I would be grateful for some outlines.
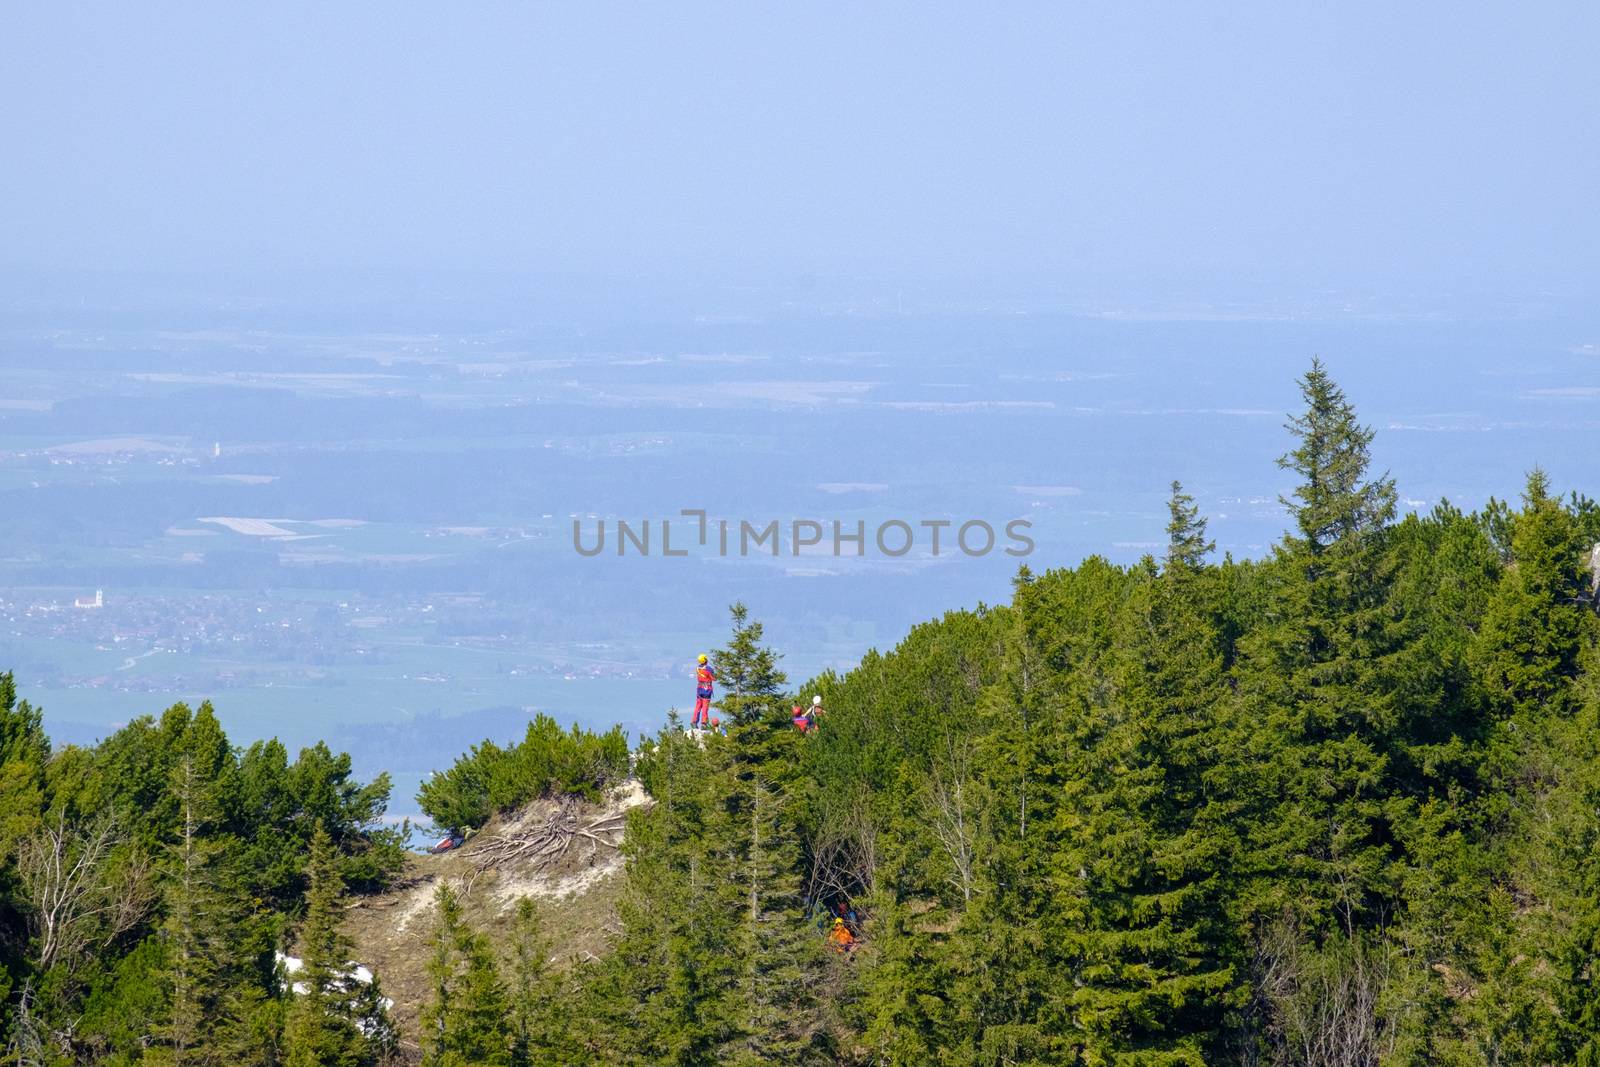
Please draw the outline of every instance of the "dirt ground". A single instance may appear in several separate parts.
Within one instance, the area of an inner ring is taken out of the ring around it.
[[[498,837],[517,834],[541,825],[558,807],[554,801],[540,801],[511,817],[494,819],[458,850],[438,856],[415,855],[394,888],[386,893],[352,899],[346,912],[344,929],[354,944],[354,959],[374,972],[385,996],[394,1001],[393,1017],[401,1029],[403,1045],[415,1048],[419,1010],[427,995],[426,965],[428,940],[435,927],[434,893],[441,879],[450,882],[461,897],[467,922],[501,945],[520,897],[536,899],[545,936],[552,948],[551,965],[562,967],[606,953],[621,883],[622,859],[614,847],[579,837],[556,858],[542,862],[513,859],[492,870],[477,871]],[[584,825],[650,802],[637,780],[614,790],[605,805],[578,802],[574,813]]]

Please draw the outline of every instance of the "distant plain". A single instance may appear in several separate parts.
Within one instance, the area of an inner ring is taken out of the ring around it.
[[[834,557],[830,548],[728,559],[698,548],[687,558],[579,557],[571,524],[674,519],[687,507],[731,520],[860,523],[1028,519],[1038,548],[1025,563],[1038,570],[1098,553],[1124,563],[1161,549],[1168,482],[1182,478],[1211,520],[1219,552],[1259,557],[1281,532],[1283,413],[1296,407],[1293,378],[1319,353],[1378,433],[1374,459],[1396,475],[1406,508],[1428,509],[1444,497],[1469,510],[1517,491],[1527,468],[1542,463],[1560,489],[1600,492],[1592,442],[1600,437],[1600,329],[1592,318],[1544,310],[1488,316],[1316,306],[1293,311],[1020,304],[957,308],[903,301],[791,301],[609,316],[603,309],[534,316],[511,306],[440,315],[438,329],[418,328],[426,310],[361,309],[309,326],[296,313],[179,305],[154,325],[147,314],[13,308],[0,322],[0,656],[60,740],[86,741],[176,701],[212,700],[236,742],[277,734],[294,746],[322,737],[402,779],[401,813],[418,778],[483,737],[512,738],[535,709],[594,726],[619,721],[638,736],[689,700],[691,657],[723,637],[728,603],[743,598],[766,624],[794,682],[896,642],[912,624],[952,608],[1005,601],[1018,559],[928,550],[926,539],[899,559]],[[102,588],[103,609],[70,607]]]

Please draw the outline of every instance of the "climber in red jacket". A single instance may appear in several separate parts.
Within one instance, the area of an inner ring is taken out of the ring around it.
[[[714,673],[708,664],[706,654],[701,654],[697,657],[696,686],[696,701],[691,720],[691,728],[702,728],[710,725],[710,704],[713,694]]]

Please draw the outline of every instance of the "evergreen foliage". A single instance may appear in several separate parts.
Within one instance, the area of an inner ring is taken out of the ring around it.
[[[340,929],[340,910],[344,890],[331,837],[320,826],[313,835],[309,859],[306,910],[300,933],[301,968],[292,980],[296,995],[290,1007],[286,1031],[286,1067],[355,1067],[372,1061],[374,1052],[361,1025],[370,1030],[383,1021],[364,1019],[358,1014],[351,986],[356,984],[347,976],[350,946]]]
[[[1180,481],[1174,480],[1170,486],[1167,563],[1168,567],[1194,568],[1203,565],[1206,556],[1215,549],[1215,542],[1207,539],[1206,532],[1207,520],[1201,515],[1193,497],[1184,492]]]
[[[35,710],[17,699],[10,676],[0,676],[0,832],[8,836],[0,864],[0,978],[7,1008],[0,1012],[0,1044],[14,1061],[55,1065],[278,1064],[286,1055],[285,1032],[290,1003],[272,962],[314,879],[320,888],[309,900],[312,914],[328,914],[327,888],[349,882],[371,889],[386,884],[403,862],[405,830],[380,825],[389,790],[385,776],[365,785],[351,779],[349,758],[314,745],[291,764],[275,741],[241,752],[229,744],[209,706],[174,706],[157,718],[139,718],[92,748],[50,748]],[[383,1038],[362,1032],[357,1063],[377,1062]]]
[[[487,740],[475,746],[448,770],[423,782],[417,797],[421,809],[440,826],[458,828],[481,826],[493,813],[514,809],[541,797],[558,793],[574,793],[596,799],[607,784],[626,776],[630,762],[626,738],[620,727],[599,735],[575,726],[566,732],[548,715],[540,714],[529,725],[522,741],[505,749]]]
[[[728,641],[711,654],[727,736],[669,727],[632,754],[651,803],[629,812],[612,951],[597,961],[551,960],[535,905],[522,900],[500,945],[468,926],[453,890],[441,881],[434,934],[420,949],[431,986],[417,1043],[425,1064],[761,1064],[1339,1067],[1600,1064],[1600,627],[1591,575],[1600,508],[1534,470],[1517,505],[1494,501],[1474,515],[1447,503],[1397,519],[1394,482],[1372,470],[1373,434],[1319,361],[1298,381],[1304,408],[1288,422],[1289,532],[1262,560],[1220,560],[1194,497],[1172,482],[1165,554],[1123,567],[1094,556],[1071,568],[1017,572],[1009,603],[956,612],[914,628],[898,646],[807,682],[828,708],[819,731],[795,731],[779,657],[744,604],[732,606]],[[388,782],[354,783],[347,760],[317,746],[290,760],[274,742],[233,750],[207,707],[138,720],[93,749],[51,749],[35,712],[0,675],[0,990],[11,1063],[369,1063],[393,1050],[340,982],[339,899],[391,877],[399,842],[375,825]],[[479,746],[423,789],[433,819],[465,826],[555,790],[591,794],[629,772],[622,735],[564,731],[542,718],[517,747]],[[272,975],[271,953],[298,926],[307,995],[290,997]],[[831,952],[824,935],[837,914],[859,935],[853,952]],[[53,856],[84,875],[69,893],[49,876]]]
[[[548,963],[549,946],[544,937],[537,906],[532,899],[525,897],[517,901],[508,954],[506,992],[510,1012],[511,1067],[527,1067],[573,1061],[565,1041],[559,984]]]
[[[593,1048],[614,1062],[848,1062],[864,1064],[1535,1064],[1600,1061],[1595,1031],[1600,822],[1600,656],[1585,551],[1595,520],[1580,496],[1563,503],[1536,474],[1520,506],[1467,515],[1448,504],[1397,521],[1394,482],[1371,471],[1372,433],[1319,362],[1299,381],[1305,409],[1290,420],[1291,530],[1265,561],[1212,563],[1205,518],[1180,484],[1172,485],[1166,557],[1123,568],[1092,558],[1069,570],[1019,571],[1010,605],[955,614],[915,629],[898,648],[807,684],[829,707],[825,729],[806,739],[782,728],[780,682],[750,686],[754,624],[740,607],[719,676],[733,679],[728,741],[663,734],[641,757],[639,772],[658,804],[630,821],[628,880],[616,955],[582,983],[601,1023]],[[862,947],[847,958],[778,950],[773,974],[796,995],[778,1017],[764,1014],[742,873],[777,899],[796,873],[813,917],[843,905],[859,911]],[[763,853],[760,812],[771,802],[795,857]]]
[[[466,924],[458,897],[448,883],[441,881],[436,892],[437,925],[428,945],[427,972],[432,994],[422,1013],[423,1067],[510,1067],[513,1038],[507,1018],[505,996],[496,960],[485,937]]]

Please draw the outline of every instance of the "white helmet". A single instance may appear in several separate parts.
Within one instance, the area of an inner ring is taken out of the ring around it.
[[[813,698],[813,706],[820,706],[822,702],[822,699],[820,695],[815,695]]]

